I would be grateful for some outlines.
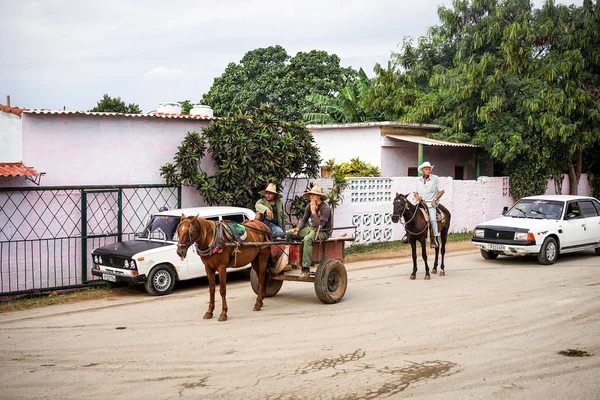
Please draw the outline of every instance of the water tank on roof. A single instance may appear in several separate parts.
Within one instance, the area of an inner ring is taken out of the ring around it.
[[[202,116],[213,117],[213,111],[209,106],[205,105],[195,104],[191,110],[190,111],[190,115],[195,115]]]
[[[155,113],[170,114],[177,114],[177,115],[181,114],[181,106],[176,102],[160,102],[158,108]]]

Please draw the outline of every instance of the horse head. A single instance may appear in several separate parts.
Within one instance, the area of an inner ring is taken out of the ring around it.
[[[394,199],[393,204],[392,222],[398,223],[408,206],[408,202],[407,197],[409,195],[404,195],[397,193]]]
[[[187,254],[188,248],[193,244],[199,239],[199,234],[198,229],[195,223],[196,217],[192,216],[188,217],[182,214],[180,222],[177,228],[178,236],[177,253],[180,257],[183,262]]]

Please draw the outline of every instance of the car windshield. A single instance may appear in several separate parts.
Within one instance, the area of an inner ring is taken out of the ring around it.
[[[511,208],[505,215],[508,217],[520,218],[551,219],[557,220],[562,217],[563,209],[563,202],[558,201],[529,199],[522,199]]]
[[[174,241],[178,241],[177,234],[177,227],[180,221],[180,217],[170,216],[161,216],[160,214],[152,216],[150,222],[139,237],[140,238]]]

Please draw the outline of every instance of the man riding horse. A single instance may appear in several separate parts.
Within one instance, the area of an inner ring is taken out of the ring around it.
[[[423,201],[427,207],[430,218],[430,225],[434,234],[431,238],[431,248],[439,248],[438,239],[440,235],[437,222],[437,208],[439,199],[443,196],[444,191],[441,187],[439,177],[436,175],[430,174],[434,166],[427,162],[425,162],[418,167],[418,171],[424,175],[416,178],[414,188],[414,195],[417,202]]]

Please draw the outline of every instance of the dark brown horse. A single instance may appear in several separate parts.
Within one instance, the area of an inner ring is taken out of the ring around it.
[[[416,241],[419,241],[422,249],[422,257],[424,261],[426,273],[424,280],[430,280],[429,267],[427,262],[426,239],[430,226],[423,213],[418,205],[413,205],[407,198],[408,195],[403,195],[397,193],[393,203],[393,208],[392,221],[395,223],[399,222],[404,225],[412,249],[413,271],[410,277],[411,280],[416,278],[417,266]],[[444,215],[444,220],[442,226],[438,225],[441,236],[441,253],[440,276],[445,276],[445,268],[444,263],[445,249],[451,218],[451,214],[445,207],[440,204],[438,208]],[[435,259],[432,273],[437,275],[438,257],[440,248],[435,248]],[[400,222],[401,217],[404,219],[404,223]]]
[[[210,300],[208,309],[203,318],[208,319],[212,318],[215,305],[215,273],[219,272],[220,292],[222,300],[222,311],[219,317],[218,321],[226,321],[228,309],[226,299],[226,268],[231,267],[241,267],[251,263],[258,277],[258,295],[254,307],[254,311],[261,311],[265,294],[266,270],[268,261],[270,257],[270,245],[254,246],[234,246],[227,245],[237,243],[232,239],[228,239],[228,234],[222,222],[215,222],[194,216],[186,217],[182,215],[180,224],[177,229],[179,237],[177,252],[182,260],[186,257],[188,248],[195,243],[198,252],[205,266],[209,284]],[[243,222],[247,236],[243,242],[270,242],[272,238],[270,229],[262,222],[254,220]]]

